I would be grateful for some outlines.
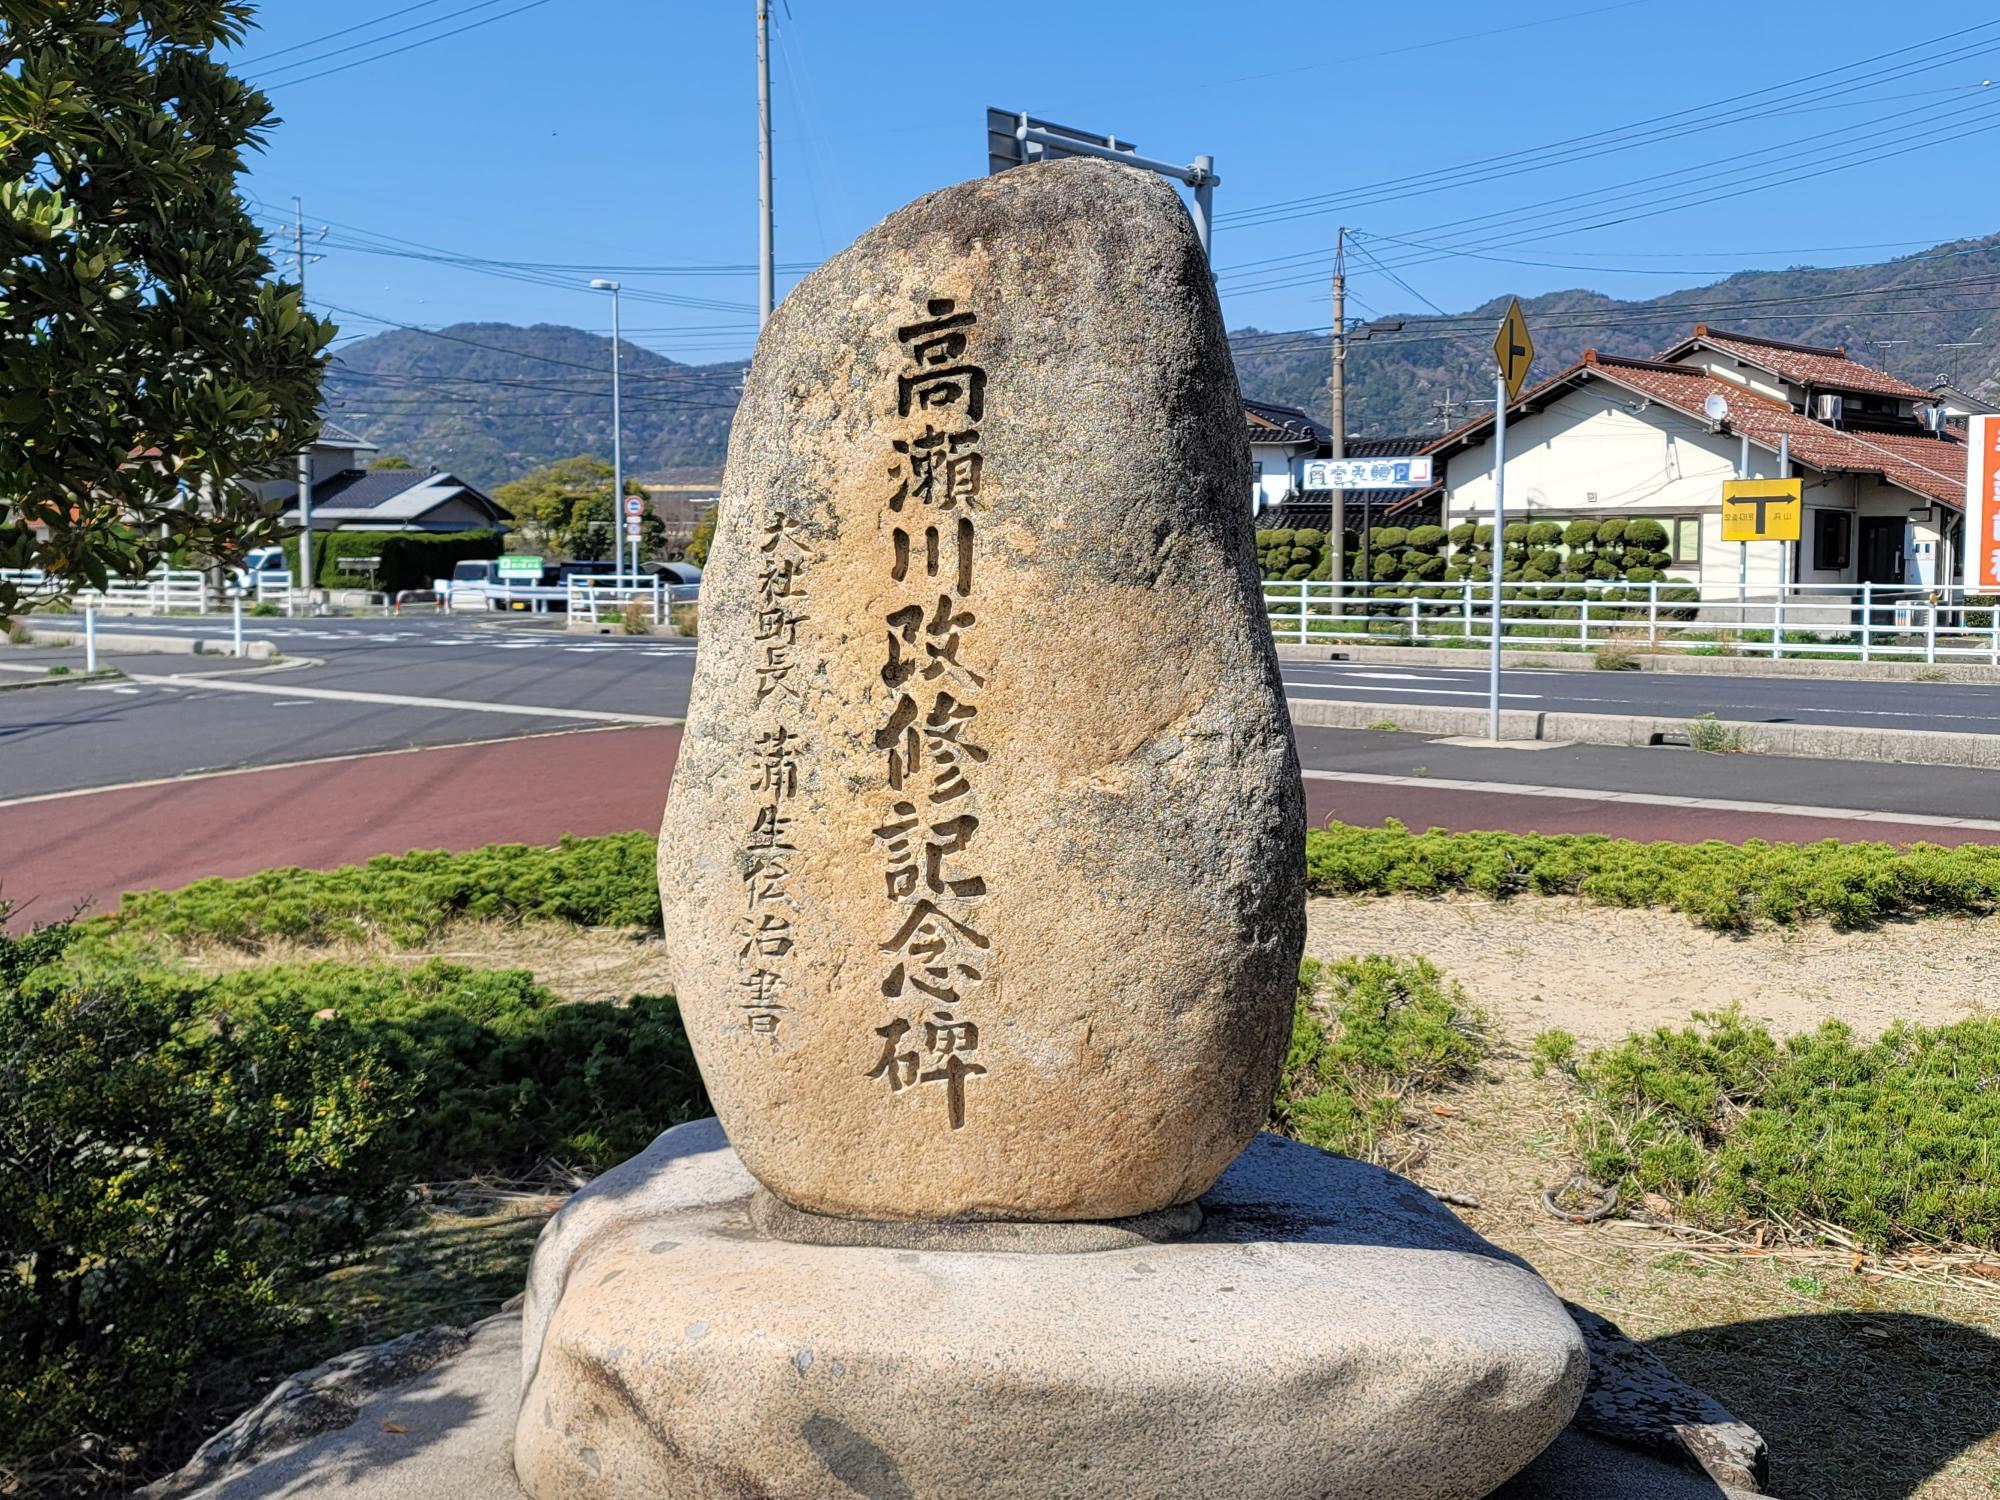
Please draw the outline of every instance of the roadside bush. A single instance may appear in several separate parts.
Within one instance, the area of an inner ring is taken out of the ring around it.
[[[1590,903],[1622,907],[1662,907],[1680,911],[1702,926],[1728,930],[1821,917],[1848,928],[1895,918],[1991,913],[2000,899],[2000,847],[1843,843],[1832,839],[1809,844],[1641,843],[1595,835],[1415,832],[1392,820],[1379,829],[1338,825],[1307,833],[1307,877],[1312,894],[1476,894],[1499,900],[1523,894],[1576,896]]]
[[[641,832],[593,838],[566,838],[554,847],[495,845],[465,852],[419,851],[328,871],[278,869],[243,878],[202,880],[177,891],[127,894],[111,923],[117,928],[158,932],[173,938],[216,941],[251,948],[276,937],[312,943],[382,931],[401,943],[417,944],[453,920],[555,920],[590,926],[659,927],[660,911],[654,866],[655,840]]]
[[[638,996],[626,1004],[563,1004],[525,970],[487,970],[433,960],[412,969],[331,962],[266,966],[237,971],[213,983],[205,1003],[216,1016],[254,1021],[298,1011],[332,1014],[380,1056],[411,1100],[409,1115],[382,1143],[406,1178],[432,1179],[475,1175],[524,1176],[550,1160],[591,1174],[635,1154],[661,1130],[708,1112],[701,1081],[672,997]]]
[[[1627,547],[1655,551],[1666,549],[1668,542],[1668,534],[1665,527],[1660,522],[1648,519],[1635,519],[1627,522],[1624,528],[1623,539]]]
[[[484,529],[452,533],[357,532],[316,532],[314,536],[315,587],[364,587],[367,576],[341,572],[339,558],[379,557],[376,586],[389,592],[428,587],[436,578],[449,577],[457,561],[497,558],[504,548],[504,534],[496,530]],[[298,578],[298,538],[294,537],[283,543],[288,569]]]
[[[1272,1114],[1272,1127],[1312,1145],[1375,1161],[1384,1142],[1406,1126],[1403,1102],[1412,1095],[1439,1090],[1472,1078],[1487,1051],[1483,1013],[1466,1006],[1462,990],[1425,960],[1369,955],[1325,965],[1309,960],[1302,964],[1292,1037]]]
[[[1769,1223],[1783,1236],[1812,1237],[1818,1220],[1837,1225],[1879,1249],[1914,1242],[1994,1246],[2000,1239],[2000,1091],[2000,1019],[1978,1018],[1935,1029],[1901,1023],[1873,1044],[1861,1044],[1837,1021],[1780,1043],[1733,1011],[1696,1015],[1691,1028],[1659,1029],[1578,1061],[1559,1044],[1537,1051],[1572,1075],[1589,1104],[1576,1129],[1579,1154],[1595,1181],[1663,1195],[1690,1221],[1722,1231]]]
[[[675,631],[681,636],[691,639],[697,638],[699,613],[698,606],[691,604],[672,605],[669,612],[669,619]]]
[[[69,935],[59,929],[0,942],[0,1221],[0,1438],[0,1469],[63,1471],[82,1461],[78,1443],[90,1443],[92,1466],[145,1461],[204,1365],[266,1337],[285,1321],[285,1290],[359,1244],[401,1200],[401,1184],[380,1140],[399,1123],[408,1103],[386,1062],[351,1025],[283,1002],[229,1025],[205,1025],[202,985],[162,973],[82,976],[58,966]]]
[[[1529,523],[1524,539],[1531,547],[1544,548],[1555,546],[1562,541],[1564,529],[1559,523],[1548,521]]]

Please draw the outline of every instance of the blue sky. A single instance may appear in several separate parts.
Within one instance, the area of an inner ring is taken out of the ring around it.
[[[2000,228],[1984,174],[2000,137],[2000,23],[1975,7],[1898,9],[1846,0],[1701,8],[1662,0],[1436,0],[1420,5],[1125,3],[1008,6],[773,0],[777,253],[785,285],[906,200],[984,171],[983,109],[990,104],[1115,134],[1162,158],[1213,154],[1220,176],[1215,262],[1231,327],[1323,328],[1335,225],[1361,232],[1349,266],[1355,315],[1462,310],[1496,296],[1583,286],[1631,297],[1702,283],[1742,267],[1867,262]],[[744,355],[754,340],[756,233],[754,0],[265,0],[259,29],[237,52],[242,72],[268,89],[283,119],[248,183],[274,233],[299,195],[314,242],[308,289],[352,333],[476,320],[563,323],[608,332],[606,300],[583,285],[595,273],[623,279],[631,340],[690,363]],[[502,263],[479,270],[437,254]]]

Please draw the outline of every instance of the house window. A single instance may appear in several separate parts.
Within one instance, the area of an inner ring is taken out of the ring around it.
[[[1841,571],[1850,567],[1851,553],[1852,518],[1849,512],[1817,508],[1814,512],[1813,539],[1813,566],[1815,570]]]
[[[1702,525],[1700,516],[1682,516],[1671,518],[1668,524],[1670,539],[1670,554],[1674,565],[1698,565],[1700,561]]]

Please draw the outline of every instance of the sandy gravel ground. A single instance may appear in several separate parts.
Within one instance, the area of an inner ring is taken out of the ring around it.
[[[1612,1043],[1637,1030],[1684,1022],[1692,1010],[1722,1008],[1733,1001],[1780,1036],[1838,1017],[1871,1038],[1899,1018],[1938,1025],[1993,1010],[2000,1002],[2000,919],[1940,918],[1848,933],[1817,923],[1738,936],[1712,932],[1671,911],[1609,909],[1559,897],[1495,903],[1481,898],[1364,897],[1314,900],[1309,907],[1308,953],[1323,960],[1370,952],[1425,956],[1464,986],[1468,999],[1487,1010],[1519,1045],[1548,1027],[1564,1027],[1589,1044]]]

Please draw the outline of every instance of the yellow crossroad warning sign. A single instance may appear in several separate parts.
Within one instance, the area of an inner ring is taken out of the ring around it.
[[[1726,542],[1777,541],[1799,541],[1801,537],[1803,480],[1797,478],[1724,481],[1723,490],[1722,539]]]
[[[1510,304],[1496,336],[1494,350],[1509,402],[1517,398],[1526,379],[1534,357],[1534,344],[1518,299],[1510,299]]]

